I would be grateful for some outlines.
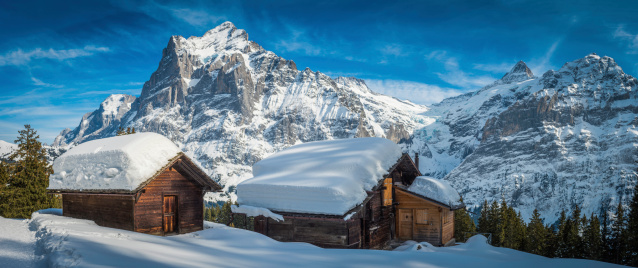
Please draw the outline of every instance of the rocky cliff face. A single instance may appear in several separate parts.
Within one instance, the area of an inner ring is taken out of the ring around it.
[[[98,138],[112,136],[119,127],[134,127],[138,131],[148,131],[160,133],[172,139],[193,159],[197,161],[209,174],[223,185],[226,193],[233,193],[235,185],[251,176],[251,166],[257,161],[275,152],[294,144],[317,140],[375,136],[386,137],[397,142],[409,138],[414,129],[422,127],[425,117],[418,115],[426,111],[426,107],[371,92],[362,80],[354,78],[332,78],[309,69],[298,70],[294,62],[280,57],[249,40],[246,32],[227,22],[207,32],[204,36],[185,38],[178,36],[171,37],[164,51],[158,68],[144,85],[139,98],[122,100],[120,105],[131,108],[108,121],[101,109],[86,115],[75,130],[62,132],[55,143],[60,145],[67,144],[71,145]]]
[[[561,209],[571,209],[578,204],[588,216],[591,212],[598,213],[601,207],[617,204],[620,199],[628,199],[637,180],[636,165],[638,158],[638,107],[637,80],[623,72],[612,58],[593,55],[565,64],[559,71],[549,71],[542,76],[527,83],[532,90],[524,97],[511,104],[507,109],[486,121],[480,136],[480,143],[472,154],[465,158],[462,163],[445,177],[462,192],[466,202],[477,207],[485,198],[489,201],[503,198],[520,211],[527,219],[535,208],[547,212],[543,215],[550,221],[556,220]]]
[[[299,70],[294,62],[280,57],[249,40],[246,32],[227,22],[199,37],[172,36],[164,50],[158,68],[144,85],[140,97],[112,95],[96,111],[86,114],[77,128],[63,131],[55,143],[62,149],[85,141],[114,135],[119,127],[134,127],[138,131],[151,131],[165,135],[175,142],[210,175],[224,186],[225,195],[210,198],[225,199],[233,195],[235,185],[251,176],[251,166],[260,159],[291,145],[318,140],[374,136],[388,138],[400,144],[405,152],[421,154],[420,168],[424,174],[448,180],[459,190],[468,205],[476,207],[484,200],[506,199],[526,216],[537,207],[549,221],[554,220],[560,209],[579,204],[586,213],[597,212],[601,205],[625,200],[636,181],[636,153],[638,116],[636,96],[636,79],[624,73],[611,58],[593,55],[568,63],[557,71],[549,71],[537,78],[522,60],[500,79],[482,89],[445,100],[428,108],[372,92],[361,79],[342,77],[335,79],[309,69]]]

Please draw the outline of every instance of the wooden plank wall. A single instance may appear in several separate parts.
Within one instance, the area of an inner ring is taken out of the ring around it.
[[[395,191],[395,198],[399,204],[396,206],[398,218],[396,223],[398,238],[401,240],[408,240],[425,241],[437,246],[443,244],[441,238],[442,219],[440,209],[446,209],[416,197],[412,196],[401,191]],[[411,213],[412,226],[401,217],[401,215],[407,213]],[[423,213],[427,213],[427,223],[417,223],[417,220],[423,219]],[[453,219],[451,223],[453,226]]]
[[[348,247],[348,230],[346,222],[342,219],[326,218],[313,218],[291,217],[284,216],[285,221],[279,222],[269,218],[267,224],[267,236],[279,241],[286,242],[305,242],[326,248],[343,248]]]
[[[163,235],[163,195],[176,195],[178,204],[177,209],[178,224],[177,229],[179,233],[186,233],[201,230],[203,229],[203,199],[201,187],[186,178],[181,174],[173,169],[169,168],[158,176],[143,189],[144,190],[135,206],[135,231],[151,234],[159,235]]]
[[[83,219],[92,220],[97,224],[102,226],[134,231],[133,216],[133,209],[135,200],[134,195],[97,194],[96,194],[63,194],[63,216]]]
[[[391,223],[394,219],[390,216],[391,208],[383,207],[381,190],[373,192],[372,196],[367,205],[372,213],[368,219],[369,220],[368,229],[364,231],[369,233],[369,242],[367,248],[374,249],[382,249],[390,241],[391,235]]]
[[[447,218],[447,222],[443,222],[442,239],[442,244],[446,244],[446,243],[454,238],[454,211],[448,210],[447,208],[443,208],[444,213],[443,218]]]

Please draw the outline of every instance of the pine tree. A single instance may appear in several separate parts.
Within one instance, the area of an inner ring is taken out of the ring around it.
[[[232,211],[231,210],[231,204],[232,204],[231,200],[229,200],[223,204],[217,214],[216,221],[217,223],[226,224],[226,225],[230,224]]]
[[[629,209],[627,217],[627,235],[628,243],[627,247],[629,253],[627,265],[635,267],[638,267],[638,182],[634,186],[633,196],[632,200],[629,205]]]
[[[473,221],[468,212],[464,209],[459,209],[454,211],[454,236],[457,241],[466,241],[469,236],[465,237],[467,232],[476,232],[476,227]]]
[[[489,205],[485,199],[484,202],[482,206],[480,211],[480,215],[478,219],[478,224],[477,228],[478,232],[485,233],[489,232],[488,229],[489,222],[488,215]]]
[[[19,148],[10,156],[11,164],[11,171],[7,181],[8,186],[3,187],[0,203],[0,216],[8,218],[30,218],[31,214],[38,210],[53,207],[56,203],[55,196],[47,194],[48,180],[49,175],[53,172],[52,168],[47,162],[45,150],[40,142],[36,131],[29,125],[25,125],[25,129],[19,131],[19,135],[15,142]]]
[[[565,229],[564,238],[564,242],[566,247],[565,250],[566,255],[562,257],[573,258],[582,258],[583,244],[580,234],[581,230],[581,225],[582,220],[580,215],[581,211],[577,204],[573,211],[571,217],[567,221]]]
[[[120,126],[117,131],[116,135],[119,136],[125,135],[127,134],[123,127]]]
[[[568,253],[566,234],[569,229],[571,224],[567,218],[565,210],[563,209],[560,214],[557,226],[557,232],[555,236],[556,248],[556,257],[560,257],[564,258],[567,257]]]
[[[9,167],[4,161],[0,161],[0,194],[1,194],[3,189],[6,187],[9,182]],[[0,200],[2,200],[2,199],[0,196]]]
[[[532,217],[527,227],[528,242],[526,245],[525,251],[535,254],[540,255],[544,255],[546,251],[548,235],[546,227],[544,225],[543,220],[540,216],[538,209],[535,209],[532,214]]]
[[[613,262],[619,264],[625,264],[627,255],[627,243],[628,243],[626,227],[627,223],[624,213],[624,209],[621,202],[619,202],[616,212],[616,218],[613,223],[611,227],[611,234],[612,246],[611,251],[613,254]]]
[[[601,253],[601,260],[607,262],[613,262],[612,244],[611,233],[609,224],[609,215],[605,205],[601,206],[601,225],[600,227],[601,231],[601,235],[602,245],[603,249]]]
[[[583,252],[582,256],[587,259],[596,260],[602,260],[603,242],[601,234],[601,224],[597,216],[592,213],[588,222],[583,232]]]

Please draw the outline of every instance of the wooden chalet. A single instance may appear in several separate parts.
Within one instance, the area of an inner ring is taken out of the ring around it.
[[[442,246],[453,240],[454,226],[454,215],[453,210],[463,206],[451,206],[410,191],[409,187],[421,174],[418,168],[418,154],[414,162],[408,154],[403,154],[385,174],[377,179],[378,184],[366,192],[367,196],[362,202],[343,215],[332,215],[305,213],[300,213],[271,209],[275,213],[283,216],[284,222],[262,216],[255,217],[255,231],[261,233],[279,241],[290,242],[305,242],[327,248],[349,248],[382,249],[388,246],[389,242],[393,240],[404,241],[408,240],[425,241],[437,246]],[[242,191],[238,190],[241,205],[241,197]],[[251,207],[259,204],[250,204]]]
[[[65,186],[65,181],[56,181],[57,185],[52,189],[52,184],[56,177],[52,175],[50,182],[49,193],[62,194],[63,216],[92,220],[98,225],[156,235],[180,234],[196,231],[203,229],[203,195],[209,191],[218,191],[222,188],[211,179],[191,160],[175,146],[171,152],[174,156],[162,165],[158,165],[150,175],[141,179],[139,183],[133,183],[129,189],[121,189],[121,187],[100,187],[100,189],[83,189],[69,182]],[[94,162],[96,158],[91,158],[91,154],[79,154],[65,161],[73,160],[78,161],[77,165],[82,165],[83,156],[89,158],[88,162]],[[101,140],[101,144],[120,141],[115,137]],[[142,157],[155,157],[156,152],[151,147],[151,152]],[[137,146],[158,146],[153,142]],[[92,178],[98,181],[109,174]],[[65,166],[69,167],[69,163],[60,163],[61,169]],[[141,157],[138,155],[132,154],[127,157]],[[144,139],[148,137],[142,136],[138,138]],[[54,161],[54,171],[57,166]],[[138,159],[142,161],[147,159]]]

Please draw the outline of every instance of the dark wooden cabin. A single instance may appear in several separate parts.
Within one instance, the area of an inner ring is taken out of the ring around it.
[[[336,216],[272,211],[285,217],[283,222],[261,216],[255,218],[255,231],[261,233],[279,241],[290,242],[307,242],[325,248],[350,248],[381,249],[386,247],[391,240],[405,241],[410,240],[425,241],[437,246],[441,246],[453,240],[454,216],[452,209],[457,209],[408,191],[407,187],[421,174],[416,164],[408,154],[403,154],[397,162],[369,193],[364,202],[344,215]],[[415,159],[418,163],[418,154]]]
[[[179,234],[203,230],[203,195],[209,191],[218,191],[222,188],[213,181],[195,164],[180,151],[152,176],[132,190],[112,189],[88,190],[66,189],[50,189],[49,193],[62,194],[63,216],[92,220],[98,225],[156,235]]]

